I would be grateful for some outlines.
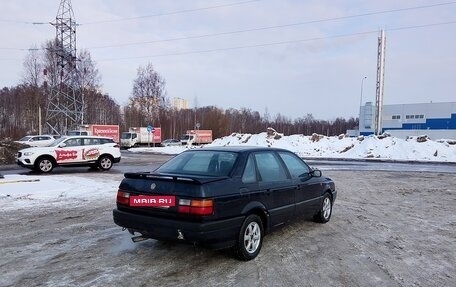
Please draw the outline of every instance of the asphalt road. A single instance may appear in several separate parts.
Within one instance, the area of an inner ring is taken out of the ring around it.
[[[406,162],[385,161],[371,160],[333,160],[311,159],[305,159],[310,166],[323,170],[340,170],[363,171],[401,171],[408,172],[412,171],[433,172],[456,173],[456,163],[441,163],[419,162],[412,163]],[[114,173],[120,173],[140,171],[152,171],[174,155],[142,153],[134,153],[127,151],[122,151],[122,159],[120,163],[114,165],[109,172]],[[0,174],[38,174],[28,169],[16,165],[8,165],[6,166],[0,166]],[[71,168],[58,167],[53,170],[53,174],[60,174],[89,173],[94,172],[85,167]]]
[[[131,242],[129,234],[112,222],[113,198],[104,198],[94,201],[65,205],[50,205],[45,208],[7,211],[0,209],[0,228],[1,232],[0,251],[0,286],[258,286],[453,286],[456,281],[456,239],[455,235],[456,219],[455,211],[456,201],[455,176],[449,173],[327,170],[323,174],[335,179],[338,195],[331,221],[323,225],[304,220],[297,221],[265,237],[264,244],[260,254],[255,260],[244,262],[237,261],[229,251],[214,251],[195,246],[149,240],[135,244]],[[122,173],[108,172],[102,175],[119,181],[122,177]],[[100,173],[82,171],[90,178],[98,178]]]

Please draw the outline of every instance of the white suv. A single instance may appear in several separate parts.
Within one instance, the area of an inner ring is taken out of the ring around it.
[[[112,167],[113,163],[118,163],[121,159],[120,146],[111,138],[95,136],[71,136],[67,137],[63,137],[54,141],[49,147],[33,147],[20,150],[17,154],[16,162],[21,166],[45,173],[51,172],[54,167],[59,166],[89,166],[93,168],[99,168],[103,170],[108,170]]]
[[[14,142],[24,144],[34,147],[39,147],[48,146],[54,142],[55,140],[54,136],[48,135],[30,135],[24,137],[17,141]]]

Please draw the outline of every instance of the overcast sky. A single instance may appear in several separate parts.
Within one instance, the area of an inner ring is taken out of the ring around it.
[[[315,118],[331,120],[337,117],[358,117],[362,79],[366,76],[363,87],[363,101],[375,101],[377,44],[378,30],[385,27],[387,41],[384,104],[456,101],[455,87],[456,73],[456,3],[448,0],[385,0],[381,1],[351,0],[264,0],[258,1],[236,0],[146,0],[142,1],[110,0],[73,0],[72,4],[76,22],[80,24],[77,29],[77,49],[88,49],[102,76],[103,91],[122,105],[127,102],[138,67],[152,62],[156,71],[166,79],[167,96],[187,99],[190,106],[216,106],[220,108],[249,108],[264,114],[266,108],[272,116],[278,113],[293,119],[312,113]],[[23,72],[22,63],[29,47],[39,46],[56,35],[52,25],[32,25],[24,22],[55,22],[60,0],[0,0],[0,87],[10,87],[19,83]]]

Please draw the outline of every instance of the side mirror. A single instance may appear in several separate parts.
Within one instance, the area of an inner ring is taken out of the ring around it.
[[[311,172],[311,173],[313,177],[321,177],[322,175],[321,171],[317,169],[316,169]]]
[[[61,148],[68,146],[65,144],[67,143],[60,143],[59,146]]]

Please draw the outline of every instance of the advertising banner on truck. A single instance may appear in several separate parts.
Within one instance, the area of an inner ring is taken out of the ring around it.
[[[161,143],[161,128],[153,128],[153,130],[151,134],[151,139],[152,139],[154,140],[150,142],[157,143]]]
[[[92,135],[111,137],[115,142],[119,143],[119,126],[117,125],[90,125],[92,131]]]

